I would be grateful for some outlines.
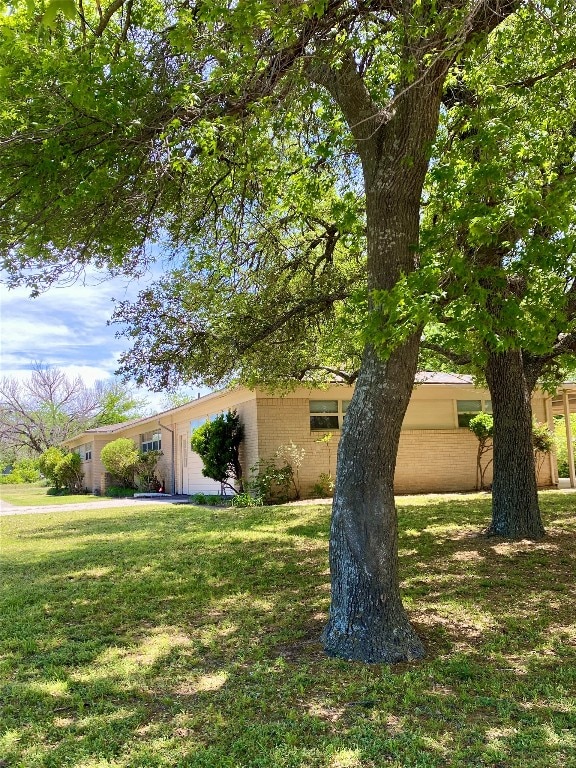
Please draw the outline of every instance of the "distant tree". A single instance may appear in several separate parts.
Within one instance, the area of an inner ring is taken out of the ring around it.
[[[244,430],[238,415],[235,411],[229,411],[225,414],[220,414],[212,421],[208,421],[193,432],[191,440],[192,449],[201,456],[204,465],[202,471],[203,475],[223,484],[235,491],[243,492],[242,469],[239,458],[239,447],[244,435]],[[236,485],[231,481],[236,481]]]
[[[0,476],[0,482],[7,484],[12,483],[20,484],[23,483],[33,483],[41,479],[38,463],[40,459],[22,458],[6,464],[1,465],[3,472]]]
[[[80,377],[69,378],[62,370],[36,363],[29,379],[23,380],[7,377],[0,379],[0,444],[3,457],[20,453],[37,455],[88,428],[102,425],[122,422],[140,416],[144,402],[135,398],[130,389],[117,382],[97,382],[94,387],[87,387]]]
[[[139,418],[144,415],[144,411],[148,404],[145,399],[137,397],[129,386],[116,380],[110,381],[97,381],[94,386],[94,392],[98,399],[98,413],[95,418],[92,426],[101,426],[120,423],[130,420]]]
[[[186,404],[195,399],[196,395],[190,390],[185,388],[181,388],[174,391],[167,392],[163,392],[163,395],[161,405],[162,410],[168,410],[179,407]]]

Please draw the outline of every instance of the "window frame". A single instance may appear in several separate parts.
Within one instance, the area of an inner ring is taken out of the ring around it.
[[[308,401],[309,407],[309,424],[310,432],[324,432],[341,431],[344,418],[350,403],[350,399],[343,400],[334,398],[327,398],[325,399],[315,398]],[[312,411],[312,403],[323,402],[325,403],[332,402],[336,403],[336,409],[329,411]],[[337,419],[337,426],[332,425],[313,426],[313,419],[323,417]]]
[[[140,434],[140,450],[145,453],[155,450],[161,450],[162,442],[162,432],[160,426],[159,428]]]
[[[492,402],[490,398],[478,397],[480,398],[455,400],[456,423],[458,428],[465,429],[469,429],[469,423],[473,418],[481,413],[487,413],[492,415]],[[476,402],[480,403],[480,410],[459,410],[459,403],[473,403]],[[466,423],[461,423],[460,417],[468,417]]]

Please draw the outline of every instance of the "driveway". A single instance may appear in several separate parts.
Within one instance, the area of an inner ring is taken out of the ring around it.
[[[114,508],[129,506],[141,506],[144,504],[154,504],[163,503],[178,504],[189,503],[189,496],[166,496],[166,497],[150,499],[144,498],[135,499],[131,498],[101,499],[96,501],[61,504],[55,504],[39,506],[16,506],[2,500],[0,500],[0,516],[56,512],[63,512],[67,511]]]

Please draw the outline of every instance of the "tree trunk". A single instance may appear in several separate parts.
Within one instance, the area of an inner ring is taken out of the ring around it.
[[[538,499],[532,436],[531,382],[526,379],[521,350],[510,350],[500,353],[489,352],[486,371],[488,384],[491,393],[494,419],[493,440],[493,462],[492,521],[488,533],[512,539],[540,539],[544,534]]]
[[[376,344],[367,346],[338,449],[337,472],[330,540],[332,595],[329,620],[323,634],[324,648],[329,655],[369,662],[396,662],[424,656],[424,648],[408,620],[400,598],[397,553],[397,521],[394,494],[394,477],[401,427],[412,391],[417,366],[420,332],[418,328],[394,351],[378,352]],[[373,113],[373,124],[366,117],[374,107],[360,85],[353,61],[348,61],[332,89],[354,131],[363,168],[366,196],[368,290],[385,291],[392,289],[402,274],[413,272],[418,266],[420,202],[431,147],[437,128],[441,90],[445,71],[436,71],[405,91],[390,122],[383,125],[380,113]]]
[[[423,657],[424,648],[409,622],[401,602],[398,579],[397,524],[393,483],[400,429],[412,389],[418,354],[418,334],[413,336],[384,363],[370,347],[366,352],[353,399],[348,409],[338,450],[337,480],[333,508],[330,542],[330,561],[332,580],[332,597],[329,620],[323,636],[325,650],[330,655],[369,662],[397,662]]]

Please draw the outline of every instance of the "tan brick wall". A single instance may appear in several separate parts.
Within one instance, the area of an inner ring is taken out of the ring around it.
[[[401,433],[395,479],[395,490],[399,493],[445,492],[474,490],[476,482],[476,460],[478,441],[468,429],[452,429],[450,430],[406,430]],[[492,482],[491,467],[486,473],[485,483]]]
[[[457,427],[456,400],[489,399],[488,391],[470,387],[439,385],[425,385],[416,387],[406,415],[401,436],[395,480],[395,488],[398,493],[442,492],[474,490],[476,483],[477,440],[469,430]],[[258,392],[257,411],[259,457],[271,458],[279,446],[293,442],[307,451],[299,474],[303,497],[309,496],[321,473],[329,471],[335,476],[337,446],[341,431],[334,430],[329,449],[317,441],[325,432],[310,431],[309,399],[351,399],[353,388],[341,386],[322,390],[299,390],[284,397],[275,397]],[[535,419],[545,421],[544,399],[538,392],[533,401]],[[539,486],[549,486],[551,482],[550,461],[545,460],[539,478]],[[490,483],[492,479],[491,466],[485,474],[485,482]],[[429,428],[409,428],[414,424],[421,426],[428,424]],[[431,428],[435,424],[447,428]]]
[[[91,433],[82,435],[67,444],[71,448],[93,440],[93,460],[84,463],[85,483],[88,488],[104,491],[101,480],[106,472],[99,459],[102,446],[120,436],[134,439],[138,446],[141,434],[157,427],[159,422],[175,432],[176,454],[172,462],[172,438],[168,429],[162,429],[162,457],[157,474],[165,481],[167,490],[172,489],[172,466],[175,462],[177,489],[180,484],[182,470],[188,473],[186,492],[202,491],[208,482],[201,474],[200,465],[193,458],[189,443],[190,420],[203,418],[231,409],[237,410],[245,426],[245,440],[241,448],[241,461],[245,475],[259,458],[271,458],[279,447],[293,442],[305,450],[305,457],[299,474],[303,496],[309,496],[321,473],[329,472],[335,477],[337,445],[341,431],[332,429],[333,437],[328,446],[318,441],[326,432],[310,430],[309,399],[349,400],[354,392],[352,387],[337,385],[323,390],[302,388],[283,397],[271,395],[262,391],[254,392],[241,388],[213,394],[158,416],[154,416],[112,433]],[[471,386],[425,385],[416,386],[407,412],[401,437],[396,475],[396,489],[399,493],[473,490],[476,480],[476,439],[468,430],[457,428],[456,400],[489,399],[489,393]],[[534,417],[541,422],[547,420],[544,399],[539,392],[533,400]],[[551,461],[545,459],[539,479],[540,486],[551,484]],[[184,466],[180,467],[180,435],[187,436],[182,442],[189,452]],[[491,482],[490,470],[485,480]],[[207,490],[214,492],[212,483]]]

